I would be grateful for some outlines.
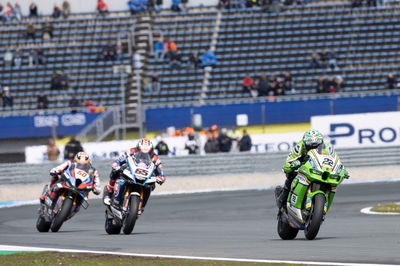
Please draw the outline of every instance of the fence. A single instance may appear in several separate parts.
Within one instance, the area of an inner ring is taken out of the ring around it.
[[[280,171],[282,165],[288,153],[273,153],[247,154],[235,153],[233,154],[215,154],[203,156],[197,155],[181,157],[162,157],[165,174],[169,177],[187,177],[203,175],[204,176],[220,174],[232,174],[239,173],[244,174],[248,173],[250,179],[252,173],[258,173]],[[360,149],[342,149],[337,151],[340,156],[343,163],[346,167],[357,167],[395,165],[400,165],[400,146],[393,147]],[[37,165],[21,163],[14,163],[12,164],[0,164],[0,184],[14,184],[39,183],[48,182],[49,178],[49,170],[57,164],[55,163],[48,163]],[[111,167],[109,161],[97,161],[93,164],[98,170],[102,181],[105,182],[108,178]]]

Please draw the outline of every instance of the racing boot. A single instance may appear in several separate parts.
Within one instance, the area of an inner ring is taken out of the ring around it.
[[[105,205],[111,205],[111,197],[113,193],[112,187],[111,189],[108,185],[104,187],[103,194],[103,201]]]
[[[286,179],[285,183],[282,189],[281,188],[281,192],[277,199],[278,208],[280,209],[286,205],[288,196],[290,191],[290,187],[292,182],[292,180],[288,179]]]

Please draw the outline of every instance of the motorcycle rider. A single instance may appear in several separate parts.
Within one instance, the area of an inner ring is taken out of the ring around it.
[[[116,160],[112,164],[112,170],[110,176],[109,184],[104,188],[103,197],[104,204],[109,205],[111,204],[111,197],[115,191],[114,188],[116,181],[120,174],[120,167],[127,162],[127,158],[130,156],[134,157],[137,152],[150,155],[152,161],[156,167],[154,172],[156,175],[156,182],[161,185],[165,182],[166,178],[162,170],[162,165],[160,160],[158,156],[154,152],[153,145],[151,141],[147,138],[143,138],[138,141],[135,147],[131,149],[123,154]],[[144,197],[142,207],[138,212],[138,215],[142,214],[145,206],[150,196],[152,190],[155,188],[153,187],[144,191]]]
[[[96,169],[91,165],[91,161],[88,155],[84,152],[78,152],[75,156],[73,160],[68,160],[60,165],[55,167],[50,170],[51,179],[50,181],[48,194],[53,201],[57,199],[59,188],[55,184],[59,179],[59,178],[64,172],[66,170],[70,167],[75,167],[79,169],[88,169],[87,172],[93,176],[94,185],[92,190],[94,194],[99,195],[101,192],[100,181],[98,173]],[[42,203],[45,199],[46,195],[45,193],[40,196],[40,200]]]
[[[292,181],[296,177],[297,173],[297,169],[299,168],[309,159],[307,154],[311,149],[316,149],[325,142],[322,134],[318,130],[312,129],[305,132],[302,138],[294,147],[291,151],[282,167],[283,171],[286,175],[286,180],[284,185],[278,198],[278,207],[280,208],[286,205],[287,200],[290,190]],[[347,178],[348,176],[347,169],[345,171]]]

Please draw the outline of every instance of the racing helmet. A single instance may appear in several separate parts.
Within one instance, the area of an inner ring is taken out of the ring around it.
[[[320,145],[323,143],[323,135],[317,130],[312,129],[307,131],[306,131],[303,136],[303,143],[304,143],[307,150],[315,149]]]
[[[143,138],[139,140],[137,144],[137,150],[143,153],[148,154],[146,153],[151,153],[153,149],[153,145],[151,141],[150,140],[146,138]]]
[[[84,152],[79,152],[75,155],[74,160],[77,164],[90,164],[91,162],[91,161],[88,154]]]

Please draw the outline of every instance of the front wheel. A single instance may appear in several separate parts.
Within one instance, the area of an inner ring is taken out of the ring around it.
[[[130,204],[129,212],[123,223],[123,230],[124,234],[130,234],[132,231],[135,225],[138,215],[138,208],[140,200],[138,196],[137,197],[136,195],[131,197]]]
[[[287,223],[284,222],[282,218],[282,217],[281,213],[278,217],[278,233],[282,240],[290,240],[294,239],[297,235],[299,230],[292,227]]]
[[[51,222],[46,222],[46,220],[41,216],[39,216],[36,223],[36,227],[39,232],[48,232],[50,228],[51,224]]]
[[[56,215],[51,225],[51,231],[54,232],[58,232],[63,223],[67,218],[70,213],[71,209],[73,205],[73,201],[71,198],[67,197],[64,201],[61,208],[60,212]]]
[[[325,202],[325,196],[322,194],[317,194],[314,198],[314,202],[310,213],[306,219],[306,224],[304,232],[305,233],[305,237],[309,240],[314,240],[317,235],[319,231],[320,225],[322,224],[323,218],[324,213],[323,213]]]

